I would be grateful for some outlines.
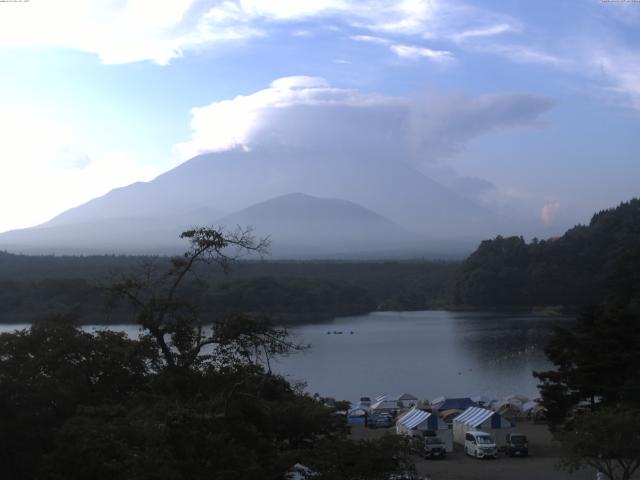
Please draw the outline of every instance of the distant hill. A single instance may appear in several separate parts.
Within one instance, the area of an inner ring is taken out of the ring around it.
[[[420,236],[411,233],[382,216],[352,202],[339,199],[325,199],[299,193],[293,193],[262,202],[220,219],[217,223],[228,228],[232,228],[237,225],[250,225],[258,232],[270,232],[271,247],[270,251],[273,256],[335,254],[385,252],[418,247],[421,240]]]
[[[428,255],[427,245],[437,245],[457,255],[466,254],[479,239],[505,231],[507,223],[488,210],[429,178],[397,159],[370,158],[365,160],[339,157],[325,158],[319,154],[310,154],[232,151],[198,156],[146,183],[137,183],[117,189],[61,214],[37,228],[0,234],[0,247],[19,252],[56,253],[158,253],[172,248],[176,232],[193,223],[213,224],[226,214],[243,210],[262,202],[295,192],[322,198],[342,199],[356,204],[428,240],[419,254]],[[255,224],[258,235],[275,235],[273,230],[260,231]],[[323,247],[317,254],[335,249]]]
[[[418,251],[424,247],[424,239],[406,230],[380,215],[349,201],[337,199],[324,199],[299,193],[294,193],[265,201],[218,219],[213,210],[205,208],[190,212],[183,217],[169,216],[164,218],[152,217],[131,217],[113,218],[65,224],[50,223],[34,228],[8,232],[0,236],[0,242],[21,252],[34,253],[61,253],[65,254],[118,252],[123,253],[173,254],[183,250],[186,243],[178,238],[181,232],[195,225],[202,224],[220,226],[233,230],[238,227],[252,226],[257,236],[268,236],[271,242],[269,254],[274,257],[297,257],[395,255],[405,251]]]
[[[461,305],[480,306],[546,306],[553,305],[578,306],[604,302],[609,293],[611,282],[626,283],[631,282],[640,287],[639,277],[640,265],[640,199],[634,199],[618,206],[595,214],[587,226],[580,225],[568,230],[562,237],[526,243],[522,237],[500,237],[482,242],[476,251],[465,260],[456,273],[452,293],[454,303]],[[616,291],[624,290],[616,286]]]

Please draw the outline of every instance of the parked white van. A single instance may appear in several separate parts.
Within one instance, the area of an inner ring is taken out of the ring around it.
[[[494,439],[486,432],[478,431],[468,431],[465,435],[464,451],[468,455],[478,458],[483,458],[488,457],[497,458],[497,446]]]

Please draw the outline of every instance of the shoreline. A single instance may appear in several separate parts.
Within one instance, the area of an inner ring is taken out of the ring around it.
[[[545,307],[482,307],[447,305],[439,305],[428,308],[393,310],[375,310],[328,316],[323,314],[281,314],[272,316],[273,323],[287,327],[318,324],[330,324],[339,319],[357,316],[364,316],[379,313],[427,312],[442,311],[459,313],[461,312],[497,314],[502,315],[527,315],[554,318],[570,317],[579,313],[580,307],[549,306]],[[25,314],[0,316],[0,325],[30,325],[45,318],[54,311],[49,313]],[[118,318],[113,321],[102,321],[98,319],[99,315],[89,315],[78,319],[78,326],[119,326],[136,325],[133,319],[127,320]],[[246,314],[264,316],[259,312],[249,312]],[[205,323],[214,323],[214,319]]]

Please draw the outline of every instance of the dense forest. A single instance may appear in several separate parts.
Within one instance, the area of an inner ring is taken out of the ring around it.
[[[452,289],[453,304],[482,307],[515,307],[560,306],[576,308],[589,304],[605,302],[607,295],[608,278],[623,265],[634,264],[639,268],[637,252],[640,248],[640,199],[634,199],[618,206],[595,214],[588,225],[579,225],[567,231],[563,236],[546,240],[533,239],[529,244],[521,237],[500,237],[482,242],[477,250],[465,260],[456,273]]]
[[[228,271],[204,269],[184,287],[198,308],[215,316],[244,312],[268,316],[280,323],[296,323],[328,319],[341,315],[361,314],[375,310],[414,310],[453,306],[489,308],[527,308],[556,306],[576,310],[587,304],[605,302],[608,278],[624,263],[640,266],[635,260],[640,246],[640,200],[636,199],[595,214],[588,225],[575,226],[560,237],[528,242],[522,237],[500,237],[485,241],[462,263],[425,261],[239,261]],[[163,269],[169,264],[169,257],[103,256],[26,256],[0,252],[0,323],[26,322],[53,312],[72,313],[87,323],[125,323],[131,314],[127,306],[111,301],[108,286],[122,276],[143,268]]]
[[[303,463],[316,480],[340,480],[405,478],[414,471],[405,443],[398,437],[358,441],[350,439],[344,413],[349,403],[311,396],[271,371],[271,359],[305,349],[289,338],[285,327],[275,327],[265,319],[236,314],[209,325],[192,302],[188,280],[196,279],[207,266],[224,265],[226,245],[234,242],[252,252],[261,246],[248,237],[227,237],[212,229],[197,229],[189,233],[190,247],[184,256],[174,257],[154,272],[146,268],[120,277],[109,289],[114,296],[133,306],[131,321],[141,325],[141,337],[132,340],[121,332],[105,331],[90,333],[81,330],[70,315],[54,315],[34,322],[30,329],[0,334],[0,457],[3,479],[80,480],[237,480],[282,479],[295,464]]]
[[[186,284],[191,299],[200,309],[216,316],[242,312],[266,315],[282,324],[329,319],[339,315],[361,314],[379,309],[392,310],[425,309],[446,304],[450,279],[457,264],[445,262],[413,261],[363,262],[353,261],[270,261],[238,261],[226,272],[214,269],[200,269],[197,276]],[[102,256],[25,256],[0,252],[0,323],[26,322],[53,312],[72,313],[86,323],[114,323],[127,322],[131,313],[127,306],[111,301],[108,287],[120,277],[144,268],[163,269],[171,261],[166,257]]]

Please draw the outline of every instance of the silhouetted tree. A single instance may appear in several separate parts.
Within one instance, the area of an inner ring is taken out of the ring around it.
[[[330,464],[318,462],[317,471],[327,479],[341,461],[344,478],[359,479],[376,465],[386,475],[404,468],[401,445],[383,449],[388,443],[369,442],[370,449],[349,440],[344,416],[336,412],[345,405],[310,396],[270,370],[271,358],[300,348],[288,339],[286,329],[271,325],[266,319],[238,314],[213,323],[188,302],[194,287],[186,279],[198,277],[197,263],[215,263],[225,268],[234,255],[227,248],[261,252],[265,245],[244,232],[232,236],[210,229],[194,229],[182,235],[190,241],[190,250],[182,257],[172,259],[166,272],[151,263],[138,275],[120,279],[113,287],[113,293],[132,302],[143,334],[135,340],[114,332],[85,333],[68,318],[53,318],[20,332],[0,335],[0,456],[3,477],[11,480],[28,478],[54,480],[210,480],[280,479],[295,462],[311,462],[330,454],[336,461]],[[350,452],[358,454],[355,465]]]
[[[578,470],[587,466],[602,472],[609,480],[629,480],[640,467],[640,410],[619,410],[606,408],[593,412],[585,412],[575,419],[570,430],[561,432],[557,436],[564,446],[562,461],[562,466],[570,471]]]

